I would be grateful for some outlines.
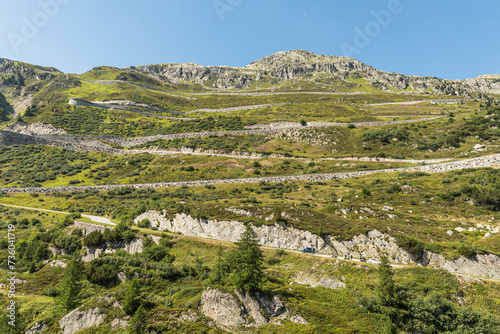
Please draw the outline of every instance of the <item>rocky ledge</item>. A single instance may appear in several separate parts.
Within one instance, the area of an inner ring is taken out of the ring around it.
[[[240,326],[259,327],[264,326],[269,324],[280,325],[285,321],[289,321],[301,324],[307,324],[308,322],[298,314],[292,315],[280,299],[276,296],[266,295],[260,292],[251,293],[247,292],[243,294],[235,290],[233,295],[229,293],[224,293],[217,289],[209,288],[203,292],[201,300],[201,312],[206,316],[211,318],[220,326],[225,329],[233,329]]]
[[[355,258],[379,258],[383,253],[394,263],[419,265],[445,269],[452,273],[500,279],[500,257],[493,254],[479,254],[473,258],[461,257],[455,260],[447,260],[441,255],[426,251],[421,254],[412,254],[399,247],[394,237],[376,230],[372,230],[365,235],[358,235],[347,241],[339,240],[332,236],[321,237],[311,232],[294,228],[285,224],[276,223],[272,225],[252,226],[257,234],[259,244],[264,246],[296,250],[300,250],[306,247],[315,247],[319,253],[328,254],[335,254],[339,256],[351,255]],[[241,234],[245,230],[245,226],[242,222],[234,221],[219,221],[215,219],[197,219],[185,214],[176,214],[172,219],[168,219],[164,214],[157,211],[149,211],[135,218],[136,224],[146,218],[160,230],[165,230],[186,235],[234,242],[238,240]]]

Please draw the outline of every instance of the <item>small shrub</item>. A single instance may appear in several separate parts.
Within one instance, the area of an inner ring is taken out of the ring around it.
[[[101,245],[105,241],[104,238],[103,234],[99,231],[93,231],[85,237],[83,241],[85,246],[89,247],[93,247]]]

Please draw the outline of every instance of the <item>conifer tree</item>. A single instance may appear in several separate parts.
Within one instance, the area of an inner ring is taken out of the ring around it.
[[[245,230],[242,234],[239,241],[236,243],[237,247],[233,250],[229,256],[229,261],[232,271],[231,281],[236,287],[245,291],[252,291],[260,289],[264,278],[263,269],[263,255],[258,246],[257,238],[257,234],[250,225],[247,225]]]
[[[81,289],[81,280],[83,276],[84,272],[84,266],[80,256],[75,252],[71,260],[68,264],[65,271],[62,284],[62,289],[61,298],[63,306],[69,311],[77,307],[79,302],[78,297],[80,293]]]
[[[135,277],[128,285],[126,291],[125,297],[123,301],[122,302],[122,307],[124,312],[128,314],[134,314],[139,307],[140,305],[139,292],[140,294],[140,286],[138,281]]]

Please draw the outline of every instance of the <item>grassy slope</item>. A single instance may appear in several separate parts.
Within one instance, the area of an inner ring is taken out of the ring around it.
[[[351,263],[347,261],[311,257],[307,255],[291,253],[279,255],[273,250],[264,250],[267,280],[264,285],[264,291],[273,293],[281,297],[289,309],[305,317],[310,322],[307,326],[287,323],[283,326],[270,325],[259,329],[258,333],[287,333],[291,332],[306,333],[386,333],[388,324],[386,320],[359,307],[360,301],[375,295],[377,278],[376,265]],[[168,280],[157,279],[153,272],[137,268],[127,268],[141,273],[141,297],[149,301],[150,325],[156,323],[169,333],[190,333],[202,330],[211,333],[219,332],[205,325],[204,321],[180,323],[171,318],[190,309],[196,312],[202,291],[206,288],[207,282],[201,275],[191,274]],[[496,302],[500,296],[498,283],[472,284],[463,282],[448,273],[425,268],[404,268],[395,270],[395,280],[398,285],[409,287],[420,297],[434,290],[438,290],[457,307],[459,302],[452,296],[462,296],[472,309],[487,311],[496,316],[500,316]],[[58,289],[61,283],[63,270],[58,267],[45,266],[34,273],[20,273],[19,278],[28,282],[18,286],[19,302],[22,306],[21,310],[28,323],[40,322],[47,323],[52,330],[56,330],[58,321],[65,313],[58,298],[44,295],[49,287]],[[193,268],[195,262],[206,268],[214,265],[218,245],[226,250],[232,247],[231,243],[201,240],[196,238],[172,235],[174,243],[170,253],[175,256],[174,265],[180,268]],[[112,307],[99,296],[122,299],[124,294],[125,284],[105,287],[85,282],[85,292],[81,297],[83,309],[99,306],[107,315],[107,324],[114,318],[124,316],[121,310]],[[317,279],[323,278],[336,279],[345,283],[348,288],[341,290],[332,290],[324,288],[313,288],[292,283],[293,277],[304,274]],[[35,214],[29,211],[9,209],[2,211],[0,220],[4,221],[14,216],[19,219],[37,217],[41,219],[45,230],[54,227],[58,217],[51,214]],[[31,228],[17,230],[17,240],[27,240],[37,230]],[[108,324],[94,329],[91,333],[111,333]],[[6,275],[0,272],[0,281],[5,281]],[[223,290],[231,291],[230,286],[220,286]],[[6,301],[5,295],[0,295],[1,303]],[[0,236],[4,236],[6,231],[0,229]],[[3,255],[7,250],[0,250]]]

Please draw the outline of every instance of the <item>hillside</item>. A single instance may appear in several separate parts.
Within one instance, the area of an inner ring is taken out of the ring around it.
[[[0,303],[0,332],[37,334],[176,333],[494,333],[500,332],[500,172],[500,78],[494,74],[461,81],[408,76],[379,71],[352,58],[320,55],[301,50],[280,52],[240,68],[183,64],[161,64],[120,68],[101,66],[79,75],[61,73],[57,69],[0,59]],[[9,326],[9,316],[16,316],[16,330]],[[5,309],[15,301],[16,311]],[[300,252],[314,247],[314,253]]]

